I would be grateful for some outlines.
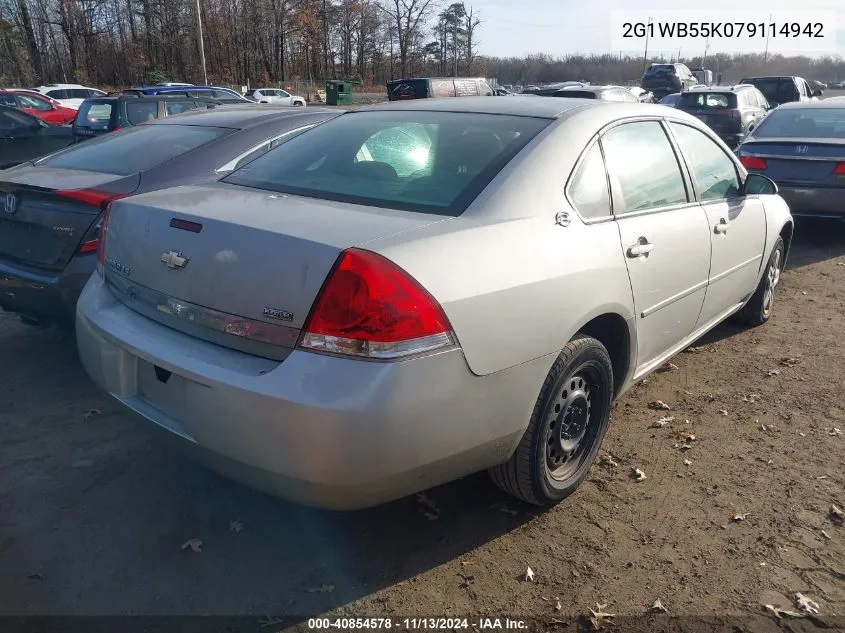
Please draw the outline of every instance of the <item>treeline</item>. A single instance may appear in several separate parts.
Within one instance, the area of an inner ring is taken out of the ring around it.
[[[142,82],[179,81],[204,82],[200,42],[201,23],[208,82],[220,85],[265,85],[289,80],[348,79],[369,85],[382,84],[389,78],[420,74],[464,74],[486,71],[476,57],[476,39],[480,21],[477,10],[463,1],[441,6],[433,0],[0,0],[0,85],[32,85],[51,82],[74,82],[103,86],[125,86]]]
[[[479,35],[484,25],[478,10],[468,3],[437,0],[0,0],[0,86],[25,86],[54,82],[73,82],[106,87],[173,81],[204,82],[198,15],[200,11],[208,82],[219,85],[267,85],[296,80],[349,79],[367,86],[382,86],[391,78],[432,75],[481,75],[497,79],[502,84],[533,84],[573,79],[601,83],[637,82],[645,67],[642,57],[607,55],[553,57],[545,54],[506,58],[482,56]],[[721,54],[681,60],[691,66],[705,65],[727,82],[757,74],[793,74],[824,81],[845,80],[845,59]],[[653,57],[649,62],[672,61]]]
[[[674,62],[678,59],[650,57],[645,64],[642,56],[600,55],[589,56],[575,55],[556,58],[546,54],[537,54],[524,57],[498,58],[488,58],[488,70],[491,77],[496,77],[500,83],[527,85],[567,80],[583,80],[598,84],[605,83],[630,83],[639,81],[647,64]],[[690,67],[704,67],[713,71],[715,80],[721,75],[724,83],[740,81],[743,77],[765,75],[795,75],[827,82],[845,80],[845,59],[838,57],[811,58],[802,56],[786,57],[779,55],[766,55],[762,54],[718,54],[701,57],[683,58],[679,61]]]

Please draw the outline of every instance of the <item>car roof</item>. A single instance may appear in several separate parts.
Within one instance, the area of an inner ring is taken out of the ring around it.
[[[386,111],[395,110],[424,111],[526,116],[554,119],[559,117],[568,111],[587,105],[600,106],[593,101],[586,99],[564,99],[532,95],[515,95],[506,99],[488,96],[433,98],[389,102],[362,107],[357,111]]]
[[[835,97],[826,99],[814,101],[796,102],[789,102],[781,104],[776,108],[777,110],[792,109],[818,109],[839,108],[843,108],[843,101],[836,102],[837,99],[842,99],[842,97]]]
[[[795,78],[795,76],[751,76],[749,77],[744,77],[742,81],[757,80],[790,80]]]
[[[293,108],[285,106],[275,107],[271,105],[260,106],[254,105],[245,105],[219,106],[213,109],[195,110],[179,114],[178,117],[166,117],[147,123],[147,125],[190,125],[242,129],[261,124],[280,115],[291,115],[306,112],[301,108]],[[336,109],[318,108],[308,108],[306,113],[323,112],[336,112]]]

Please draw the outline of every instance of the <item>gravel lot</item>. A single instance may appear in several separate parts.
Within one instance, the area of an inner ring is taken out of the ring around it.
[[[601,603],[614,614],[642,614],[659,598],[672,615],[765,614],[764,603],[795,609],[794,594],[799,591],[818,603],[821,615],[845,614],[845,528],[830,517],[831,504],[845,509],[845,346],[845,224],[801,221],[771,323],[752,331],[723,326],[673,361],[678,368],[651,376],[619,402],[603,449],[617,465],[596,465],[582,488],[559,507],[544,513],[507,499],[482,474],[426,492],[434,511],[413,497],[368,511],[334,514],[297,507],[229,482],[169,451],[149,427],[103,395],[83,374],[71,333],[27,327],[6,313],[0,319],[0,614],[159,614],[294,615],[339,612],[376,616],[470,614],[571,619]],[[659,399],[671,405],[671,411],[651,411],[646,404]],[[181,547],[192,538],[203,542],[199,553]],[[641,468],[648,478],[638,483],[630,478],[632,468]],[[675,418],[663,427],[652,428],[664,414]],[[523,581],[528,565],[535,573],[534,583]]]

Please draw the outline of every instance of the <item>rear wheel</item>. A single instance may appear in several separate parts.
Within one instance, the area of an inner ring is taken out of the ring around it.
[[[542,387],[527,429],[514,454],[507,462],[489,470],[494,482],[505,491],[531,504],[548,507],[560,502],[578,487],[595,459],[608,424],[613,394],[613,374],[611,360],[606,349],[597,339],[584,335],[577,335],[564,348],[553,365]]]
[[[758,326],[767,322],[772,313],[776,289],[779,283],[784,263],[785,246],[782,238],[778,237],[764,273],[755,292],[738,315],[738,320],[750,326]]]

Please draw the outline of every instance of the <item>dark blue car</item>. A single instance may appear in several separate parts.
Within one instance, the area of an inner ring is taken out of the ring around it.
[[[146,86],[125,90],[124,93],[131,94],[154,95],[183,95],[188,97],[212,99],[225,104],[237,104],[254,103],[245,98],[236,91],[226,88],[211,86],[195,86]]]
[[[766,175],[778,184],[780,194],[789,205],[793,215],[803,215],[841,218],[845,217],[845,102],[834,99],[819,101],[786,103],[771,111],[746,138],[737,151],[741,162],[749,172],[756,172]]]

